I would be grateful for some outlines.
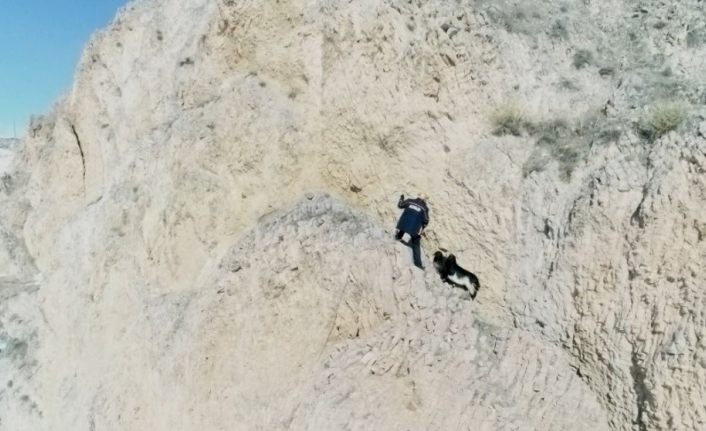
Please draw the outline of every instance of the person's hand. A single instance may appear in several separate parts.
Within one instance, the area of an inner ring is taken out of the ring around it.
[[[404,200],[404,194],[401,194],[399,200],[402,201]]]

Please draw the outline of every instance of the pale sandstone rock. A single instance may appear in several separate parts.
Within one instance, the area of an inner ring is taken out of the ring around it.
[[[2,358],[2,379],[15,382],[0,398],[2,429],[178,429],[263,428],[458,429],[704,429],[706,388],[704,262],[704,171],[706,142],[689,117],[682,128],[650,141],[636,133],[648,108],[668,98],[685,99],[691,116],[703,111],[705,47],[684,28],[699,30],[704,7],[700,3],[538,2],[265,2],[145,0],[133,3],[86,48],[71,94],[42,120],[34,122],[2,196],[0,271],[3,292],[17,292],[1,306],[2,341],[21,353]],[[462,264],[477,273],[483,286],[476,302],[465,301],[440,284],[429,268],[426,273],[410,271],[408,250],[396,248],[378,227],[394,225],[400,193],[428,193],[432,220],[424,245],[429,253],[440,246],[454,252]],[[516,136],[493,136],[492,113],[508,103],[518,106],[528,123]],[[370,215],[364,216],[315,195],[293,206],[307,193],[328,191]]]

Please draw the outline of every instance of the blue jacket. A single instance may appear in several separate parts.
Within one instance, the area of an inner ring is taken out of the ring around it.
[[[425,201],[419,198],[413,199],[405,199],[401,195],[398,205],[399,208],[404,209],[397,224],[397,229],[414,236],[420,234],[423,227],[426,227],[429,222],[429,211]]]

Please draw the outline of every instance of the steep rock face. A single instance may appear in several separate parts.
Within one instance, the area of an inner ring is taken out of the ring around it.
[[[190,292],[150,296],[134,286],[126,286],[127,292],[94,297],[83,309],[91,315],[67,313],[61,318],[49,317],[54,331],[64,326],[80,329],[80,334],[61,343],[43,342],[36,377],[41,415],[34,429],[372,429],[450,429],[468,423],[479,429],[608,429],[607,418],[592,391],[576,375],[562,350],[518,330],[490,325],[475,317],[477,306],[462,291],[445,286],[436,275],[409,266],[409,251],[364,215],[327,196],[304,200],[285,212],[273,214],[231,244],[217,264]],[[19,429],[28,422],[6,422],[8,429]]]
[[[4,176],[8,170],[9,171],[14,160],[15,150],[19,143],[19,140],[12,139],[0,138],[0,171]]]
[[[546,243],[544,255],[532,257],[542,264],[522,274],[542,288],[524,292],[519,301],[525,309],[517,317],[529,326],[539,315],[552,316],[551,321],[571,321],[572,325],[550,325],[540,330],[564,346],[582,361],[581,370],[609,401],[618,398],[633,400],[635,406],[623,406],[621,414],[625,423],[633,420],[636,429],[699,429],[705,412],[697,406],[703,404],[704,362],[703,338],[705,297],[700,288],[704,277],[698,268],[705,251],[700,239],[703,222],[701,207],[704,202],[704,142],[689,144],[676,136],[650,150],[644,176],[632,180],[613,163],[606,163],[604,170],[597,172],[570,206],[558,212],[550,208],[538,213],[551,228],[546,230],[547,235],[536,241]],[[643,189],[636,200],[626,200],[631,180]]]
[[[71,95],[51,114],[32,125],[17,169],[8,177],[16,186],[4,189],[2,228],[27,258],[2,258],[16,285],[26,286],[21,313],[10,309],[2,315],[26,315],[39,332],[17,335],[32,340],[23,352],[43,364],[38,382],[44,398],[33,403],[51,422],[77,426],[87,413],[60,407],[63,397],[89,406],[99,388],[81,389],[80,380],[47,364],[61,364],[78,375],[85,362],[101,357],[95,376],[105,372],[107,358],[120,356],[126,334],[150,334],[143,314],[146,306],[163,298],[197,297],[234,241],[263,214],[282,208],[309,190],[329,190],[373,214],[380,223],[393,224],[397,193],[423,191],[429,195],[433,221],[425,245],[446,247],[481,278],[484,288],[472,310],[481,320],[499,328],[518,328],[536,343],[553,343],[596,395],[613,429],[700,429],[705,425],[704,278],[698,264],[704,257],[704,73],[703,3],[698,2],[625,4],[621,2],[405,2],[284,2],[180,1],[162,0],[134,2],[86,48]],[[677,131],[656,135],[651,116],[661,111],[665,97],[684,104],[684,122]],[[292,422],[301,425],[342,423],[312,404]],[[156,357],[137,355],[130,368],[152,367]],[[95,408],[114,408],[108,395]],[[489,425],[504,423],[500,416],[487,419]],[[96,386],[98,377],[82,376]]]
[[[32,378],[38,366],[33,352],[38,344],[38,327],[41,323],[41,309],[37,299],[37,292],[40,285],[40,278],[22,238],[22,228],[29,206],[20,199],[8,199],[8,195],[13,195],[15,190],[22,187],[22,182],[26,175],[16,172],[14,162],[21,143],[13,140],[0,140],[0,401],[0,429],[30,429],[39,424],[39,407],[34,398],[37,381]]]

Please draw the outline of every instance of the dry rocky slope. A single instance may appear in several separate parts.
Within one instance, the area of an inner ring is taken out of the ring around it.
[[[33,122],[20,148],[3,149],[0,197],[0,430],[245,429],[527,429],[698,430],[706,428],[706,278],[701,269],[706,253],[706,28],[703,2],[613,1],[325,1],[142,0],[130,4],[86,48],[71,92],[51,113]],[[433,221],[424,243],[427,254],[440,246],[454,252],[462,264],[477,273],[483,286],[475,302],[440,282],[429,264],[424,272],[411,267],[408,250],[390,239],[398,194],[427,192]]]

